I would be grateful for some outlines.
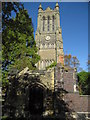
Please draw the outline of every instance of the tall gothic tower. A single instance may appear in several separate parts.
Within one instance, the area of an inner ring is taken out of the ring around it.
[[[55,61],[58,63],[59,63],[63,64],[64,60],[63,46],[62,33],[60,25],[60,19],[59,6],[57,2],[56,5],[53,11],[49,6],[46,10],[43,10],[42,5],[41,7],[41,3],[38,9],[38,15],[37,30],[35,34],[35,36],[36,44],[39,50],[38,49],[38,54],[39,54],[41,58],[37,66],[39,69],[40,70],[44,70],[44,69]]]

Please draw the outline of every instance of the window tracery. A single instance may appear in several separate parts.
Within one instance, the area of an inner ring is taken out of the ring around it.
[[[50,29],[50,16],[48,16],[48,32]]]
[[[55,19],[53,15],[52,17],[52,29],[54,32],[54,19]]]
[[[45,31],[45,16],[43,16],[43,31]]]

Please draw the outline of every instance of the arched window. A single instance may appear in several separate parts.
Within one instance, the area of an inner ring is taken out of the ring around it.
[[[44,43],[42,44],[43,48],[45,48],[45,44]]]
[[[43,31],[45,31],[45,16],[43,16]]]
[[[48,32],[50,28],[50,16],[48,16]]]
[[[47,45],[48,49],[49,47],[49,42]]]
[[[54,32],[54,16],[52,16],[52,29]]]

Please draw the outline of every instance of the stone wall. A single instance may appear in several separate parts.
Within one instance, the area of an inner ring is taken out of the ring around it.
[[[90,96],[82,96],[77,93],[67,93],[69,94],[65,95],[65,101],[69,103],[69,108],[76,112],[90,112],[89,109],[89,108],[88,104],[89,106]]]
[[[57,3],[54,9],[52,9],[49,7],[45,10],[43,10],[42,5],[41,7],[41,3],[38,10],[38,16],[37,20],[38,18],[37,24],[38,22],[37,28],[36,35],[35,33],[35,38],[36,44],[39,50],[38,53],[40,55],[41,59],[38,64],[37,66],[39,69],[40,70],[45,70],[45,68],[51,64],[51,63],[55,61],[60,62],[59,55],[63,56],[64,55],[63,50],[62,32],[60,26],[60,19],[59,6]],[[63,63],[64,58],[62,57],[62,58],[61,62]],[[49,16],[49,20],[48,22],[48,18]],[[48,31],[48,27],[49,25],[49,29]],[[44,26],[44,31],[43,29]],[[53,28],[54,26],[54,30]]]
[[[41,75],[40,78],[41,83],[45,85],[49,90],[54,91],[54,68],[52,69],[50,69],[46,71],[44,71],[45,75]]]
[[[77,77],[76,73],[77,75],[76,69],[73,69],[67,66],[62,67],[60,64],[57,64],[56,71],[56,77],[55,79],[57,88],[56,86],[56,90],[57,89],[62,87],[64,91],[65,89],[66,93],[65,95],[64,93],[64,98],[63,98],[69,109],[76,114],[77,112],[77,115],[74,115],[78,117],[78,115],[80,115],[78,119],[82,120],[80,119],[86,120],[86,117],[89,113],[90,115],[90,109],[89,105],[90,101],[90,96],[86,95],[80,95],[78,90],[77,87]],[[82,118],[82,116],[85,116],[85,118]]]

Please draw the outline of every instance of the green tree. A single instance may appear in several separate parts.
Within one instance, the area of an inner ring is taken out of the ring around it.
[[[90,72],[87,72],[83,71],[77,74],[78,76],[78,82],[80,94],[85,94],[90,95],[90,90],[89,92],[90,86]]]
[[[11,26],[9,25],[13,24],[12,16],[12,12],[14,12],[15,15],[19,10],[23,8],[23,4],[22,4],[18,2],[2,2],[2,25],[3,31],[7,26]]]
[[[8,75],[8,69],[7,68],[10,63],[9,59],[8,58],[8,52],[9,46],[7,45],[11,42],[7,40],[8,37],[8,30],[9,30],[12,25],[13,27],[14,22],[12,18],[11,12],[12,13],[13,11],[16,16],[16,14],[19,10],[20,9],[24,8],[22,7],[24,6],[20,3],[12,2],[2,2],[2,39],[3,37],[2,44],[2,82],[5,87],[8,81],[7,79]]]
[[[87,63],[89,73],[90,71],[90,53],[88,56],[88,62]]]
[[[7,81],[7,76],[10,71],[13,70],[13,69],[18,71],[23,69],[28,66],[31,69],[36,69],[35,65],[38,61],[41,58],[37,55],[37,51],[36,44],[34,38],[33,31],[33,27],[31,18],[29,18],[28,11],[23,8],[18,10],[20,11],[16,13],[16,17],[11,19],[10,17],[10,21],[14,21],[12,22],[10,22],[9,25],[6,24],[2,26],[6,29],[3,29],[2,38],[3,36],[2,53],[3,51],[2,58],[3,58],[2,61],[2,68],[3,78],[4,82],[3,83]]]

